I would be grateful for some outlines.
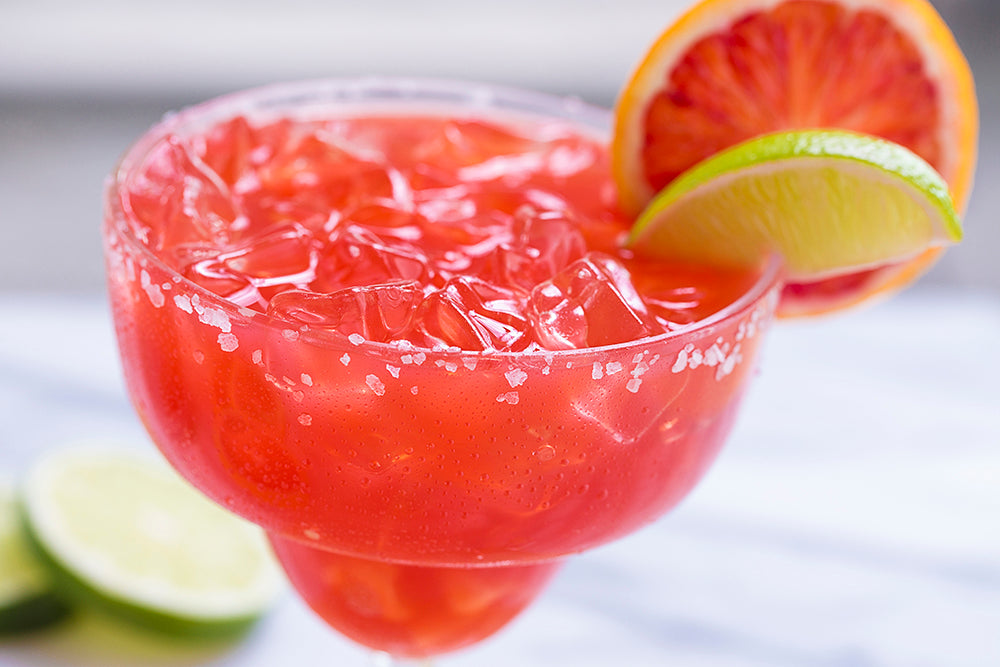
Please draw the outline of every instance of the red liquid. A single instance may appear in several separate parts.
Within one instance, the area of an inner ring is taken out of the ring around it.
[[[708,468],[733,422],[758,343],[776,300],[773,283],[711,326],[690,326],[741,298],[759,282],[759,275],[642,263],[616,246],[628,223],[616,213],[604,147],[564,124],[545,123],[508,128],[479,121],[421,117],[251,124],[239,117],[193,137],[160,141],[117,189],[107,237],[111,294],[126,377],[134,402],[158,446],[189,480],[219,502],[268,530],[297,589],[326,620],[360,642],[401,655],[429,655],[473,642],[492,632],[532,599],[556,565],[543,563],[608,541],[653,520],[680,500]],[[124,225],[145,243],[130,242],[117,226],[115,207],[131,213]],[[380,600],[361,611],[350,590]],[[178,273],[225,298],[199,292]]]

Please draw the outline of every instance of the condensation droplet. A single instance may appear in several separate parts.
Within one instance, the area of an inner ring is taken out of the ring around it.
[[[543,461],[548,461],[554,458],[556,454],[556,451],[554,447],[550,445],[543,445],[534,453],[538,460]]]

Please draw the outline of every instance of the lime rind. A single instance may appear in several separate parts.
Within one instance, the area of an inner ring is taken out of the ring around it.
[[[226,617],[208,617],[198,614],[186,614],[157,608],[144,601],[140,602],[102,589],[74,573],[72,566],[60,561],[48,551],[26,521],[25,529],[30,547],[36,558],[49,572],[59,599],[84,607],[100,611],[108,615],[162,634],[191,638],[223,638],[237,636],[246,632],[262,617],[262,610],[254,610]]]
[[[751,264],[772,251],[785,257],[788,280],[814,280],[907,259],[930,247],[954,243],[962,238],[962,226],[942,177],[927,163],[905,147],[870,136],[837,130],[805,130],[764,135],[730,148],[692,167],[658,194],[639,217],[630,236],[630,245],[646,255],[727,264]]]
[[[67,599],[106,611],[112,615],[172,635],[211,637],[235,635],[249,628],[268,609],[283,586],[280,573],[261,530],[208,502],[161,462],[138,453],[117,448],[86,446],[57,450],[31,469],[22,490],[22,515],[30,546],[51,575],[57,591]]]
[[[69,616],[71,610],[55,592],[54,583],[44,568],[33,555],[30,545],[18,519],[16,496],[13,485],[0,481],[0,636],[8,636],[42,629],[55,624]]]

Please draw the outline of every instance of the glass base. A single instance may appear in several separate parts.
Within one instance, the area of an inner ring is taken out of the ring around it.
[[[272,545],[292,584],[311,608],[340,633],[389,657],[375,665],[393,665],[392,658],[421,659],[458,649],[478,642],[498,631],[528,606],[542,590],[561,565],[561,560],[508,566],[468,567],[408,565],[345,556],[270,534]]]

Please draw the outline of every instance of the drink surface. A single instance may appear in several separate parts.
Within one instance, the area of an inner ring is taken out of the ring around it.
[[[614,344],[678,330],[721,309],[748,290],[757,275],[639,261],[618,244],[629,223],[617,213],[605,146],[566,124],[554,121],[506,126],[478,119],[424,115],[296,121],[286,118],[253,124],[241,115],[186,140],[171,135],[154,148],[122,197],[135,216],[136,232],[158,256],[187,278],[234,303],[301,326],[379,342],[406,341],[420,348],[507,351],[557,350]]]

